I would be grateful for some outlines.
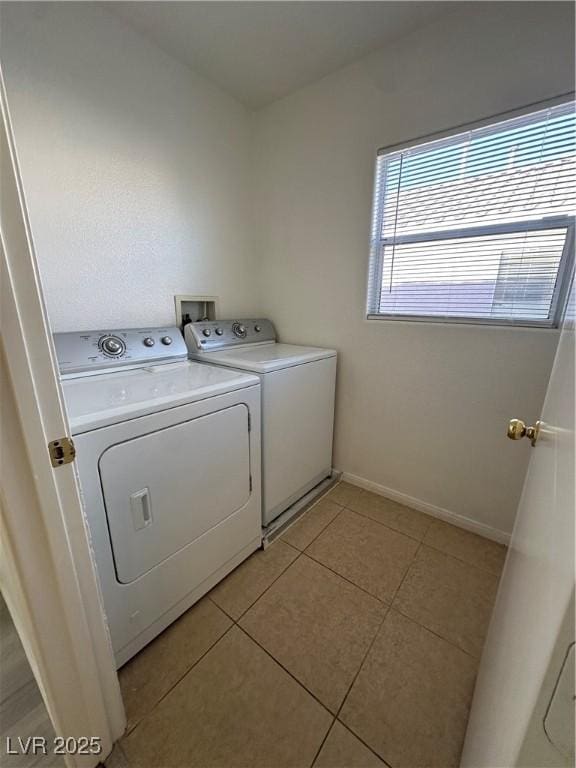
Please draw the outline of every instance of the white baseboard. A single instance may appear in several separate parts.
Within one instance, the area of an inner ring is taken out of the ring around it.
[[[510,534],[451,511],[410,496],[353,474],[342,472],[342,480],[375,493],[444,521],[502,544],[508,545],[510,540]]]

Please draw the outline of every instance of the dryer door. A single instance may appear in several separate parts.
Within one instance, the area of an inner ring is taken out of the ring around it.
[[[98,463],[118,582],[130,583],[197,539],[246,504],[250,496],[250,469],[248,408],[239,404],[222,410],[112,446],[103,453]]]

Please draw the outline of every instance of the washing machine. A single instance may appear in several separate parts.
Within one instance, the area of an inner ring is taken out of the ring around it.
[[[257,374],[261,383],[262,413],[262,507],[265,538],[270,538],[303,508],[302,500],[310,501],[315,490],[321,491],[332,474],[332,452],[337,354],[336,350],[279,343],[273,322],[267,319],[200,321],[188,323],[183,330],[191,359],[237,371]]]
[[[186,345],[178,328],[146,328],[54,334],[67,412],[76,451],[76,465],[117,666],[123,664],[261,545],[260,379],[254,375],[188,361]]]

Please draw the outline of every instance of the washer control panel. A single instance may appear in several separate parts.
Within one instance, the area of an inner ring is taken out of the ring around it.
[[[187,358],[187,349],[180,330],[175,327],[88,331],[71,332],[53,334],[59,366],[61,374],[69,374],[96,371],[124,366],[142,366],[176,361]]]
[[[191,352],[208,351],[244,344],[268,342],[276,341],[276,334],[275,329],[271,321],[266,319],[247,319],[245,320],[221,320],[199,321],[188,323],[184,329],[185,340]]]

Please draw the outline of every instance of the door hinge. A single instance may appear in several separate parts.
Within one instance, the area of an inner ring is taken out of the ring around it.
[[[48,445],[51,462],[53,467],[56,467],[73,462],[75,458],[76,452],[73,440],[68,437],[64,437],[57,440],[51,441]]]
[[[253,482],[251,474],[249,477],[249,488],[250,492],[252,492],[253,486]]]

